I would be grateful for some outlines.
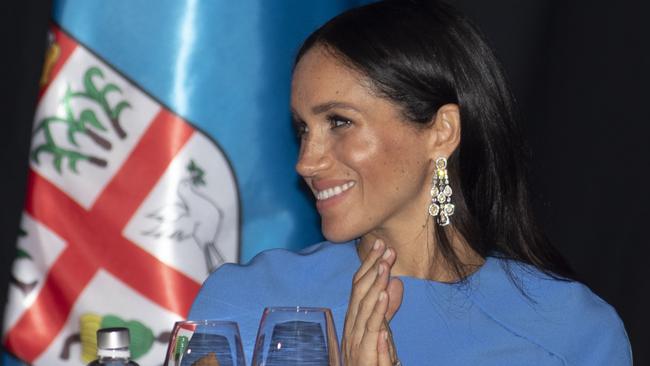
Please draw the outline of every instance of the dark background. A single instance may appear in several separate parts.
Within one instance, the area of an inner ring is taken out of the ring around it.
[[[456,4],[479,24],[498,53],[510,77],[533,153],[533,190],[537,212],[549,236],[565,255],[583,281],[614,307],[622,317],[631,340],[636,365],[650,365],[650,320],[646,309],[650,309],[650,270],[646,264],[645,248],[650,244],[645,234],[650,216],[650,195],[648,191],[650,157],[648,105],[650,78],[650,27],[646,25],[650,10],[640,1],[626,1],[457,0]],[[45,1],[4,2],[0,7],[0,28],[3,36],[0,63],[0,201],[0,305],[4,303],[25,189],[28,146],[41,66],[44,55],[50,3]]]

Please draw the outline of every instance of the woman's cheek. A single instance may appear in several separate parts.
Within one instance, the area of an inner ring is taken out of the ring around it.
[[[378,153],[380,149],[381,144],[375,136],[369,135],[367,134],[361,138],[359,134],[347,137],[343,140],[345,148],[340,152],[346,157],[343,159],[348,160],[350,164],[360,168],[371,166],[377,163],[376,159],[380,157]]]

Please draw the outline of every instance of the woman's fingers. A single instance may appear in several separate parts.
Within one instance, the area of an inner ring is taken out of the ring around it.
[[[366,338],[374,340],[380,331],[385,328],[385,316],[388,305],[388,295],[386,291],[381,291],[378,296],[375,306],[372,312],[365,323],[365,326],[363,330],[364,334],[370,336]]]
[[[362,329],[355,329],[355,334],[361,336],[359,343],[360,348],[374,353],[378,352],[378,338],[380,338],[381,334],[385,329],[384,323],[384,319],[388,304],[388,296],[385,291],[381,291],[375,299],[374,306],[370,315],[364,323]]]
[[[350,298],[348,310],[345,321],[346,327],[355,319],[357,303],[354,302],[360,299],[359,298],[363,296],[363,289],[357,288],[362,279],[367,278],[370,268],[376,265],[377,260],[384,254],[386,250],[384,242],[378,239],[375,242],[371,251],[364,260],[354,276],[352,286],[352,291]],[[374,275],[374,272],[370,273]]]
[[[348,304],[348,310],[345,316],[345,327],[343,331],[343,335],[344,337],[351,333],[357,313],[358,304],[365,294],[367,290],[364,288],[369,286],[366,282],[373,280],[376,272],[369,271],[371,268],[376,267],[377,262],[386,251],[384,243],[382,240],[376,239],[372,249],[366,257],[352,279],[352,291],[350,294],[350,300]]]
[[[380,331],[380,335],[377,340],[378,365],[379,366],[393,366],[394,364],[393,360],[391,359],[390,348],[391,347],[390,343],[390,339],[388,335],[388,330],[384,329]]]
[[[346,364],[357,365],[393,365],[390,361],[393,350],[392,342],[389,337],[385,352],[379,352],[381,334],[387,329],[386,319],[390,319],[400,306],[402,297],[403,289],[401,281],[394,279],[390,279],[390,271],[396,260],[395,250],[386,247],[382,241],[377,240],[359,268],[353,279],[352,289],[346,315],[341,348]],[[380,361],[380,357],[388,361]],[[395,295],[395,300],[390,298]]]
[[[370,268],[374,266],[377,260],[384,254],[385,250],[385,244],[382,240],[378,239],[373,243],[373,248],[361,264],[361,265],[355,274],[353,279],[353,283],[357,282],[367,273]]]
[[[394,250],[390,248],[386,248],[382,255],[374,260],[373,264],[363,275],[356,279],[352,286],[351,303],[356,303],[365,297],[367,293],[374,283],[380,273],[380,264],[384,263],[386,273],[390,272],[390,269],[394,263],[395,259]]]
[[[403,285],[402,281],[398,278],[391,278],[387,286],[388,300],[389,298],[388,308],[386,314],[386,320],[390,321],[401,305],[402,300],[403,296]]]
[[[378,325],[381,325],[382,321],[385,316],[388,305],[388,295],[386,292],[389,280],[389,269],[388,264],[382,260],[378,265],[377,277],[360,302],[358,308],[355,322],[353,326],[353,331],[357,340],[360,340],[371,325],[369,322],[371,317],[375,316]],[[382,297],[383,292],[383,299],[387,304],[379,304],[378,302]],[[381,313],[377,315],[377,308],[381,305]],[[378,330],[379,326],[372,328]]]
[[[386,247],[385,243],[381,239],[377,239],[373,245],[373,247],[369,254],[368,254],[355,274],[353,278],[353,284],[354,284],[361,280],[376,264],[379,259],[383,257],[383,259],[388,261],[390,266],[394,265],[395,255],[391,256],[386,253],[390,248]]]
[[[390,267],[394,262],[395,255],[393,249],[387,248],[382,256],[376,260],[373,267],[364,274],[357,282],[353,284],[346,320],[346,330],[351,331],[358,326],[360,319],[364,324],[374,306],[375,301],[380,291],[386,289],[388,282]]]
[[[363,365],[374,366],[378,365],[378,345],[377,340],[384,327],[384,318],[388,305],[388,296],[386,291],[380,291],[374,302],[374,306],[368,319],[363,322],[364,329],[355,329],[349,337],[343,339],[342,350],[346,365],[362,366]],[[358,320],[357,324],[361,324],[362,320]]]

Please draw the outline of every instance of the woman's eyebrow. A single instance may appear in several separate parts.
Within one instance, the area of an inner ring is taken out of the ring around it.
[[[359,112],[359,110],[353,106],[347,103],[338,101],[330,101],[323,103],[319,104],[311,108],[313,114],[321,114],[335,108],[353,110]]]

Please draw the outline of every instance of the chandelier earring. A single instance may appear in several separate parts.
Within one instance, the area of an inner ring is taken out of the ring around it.
[[[455,206],[451,202],[452,190],[449,184],[449,180],[447,168],[447,159],[443,157],[438,157],[435,162],[436,170],[433,176],[432,183],[432,187],[430,192],[431,196],[431,203],[429,206],[428,211],[431,216],[436,218],[436,222],[441,226],[447,226],[450,222],[450,216],[453,215]]]

